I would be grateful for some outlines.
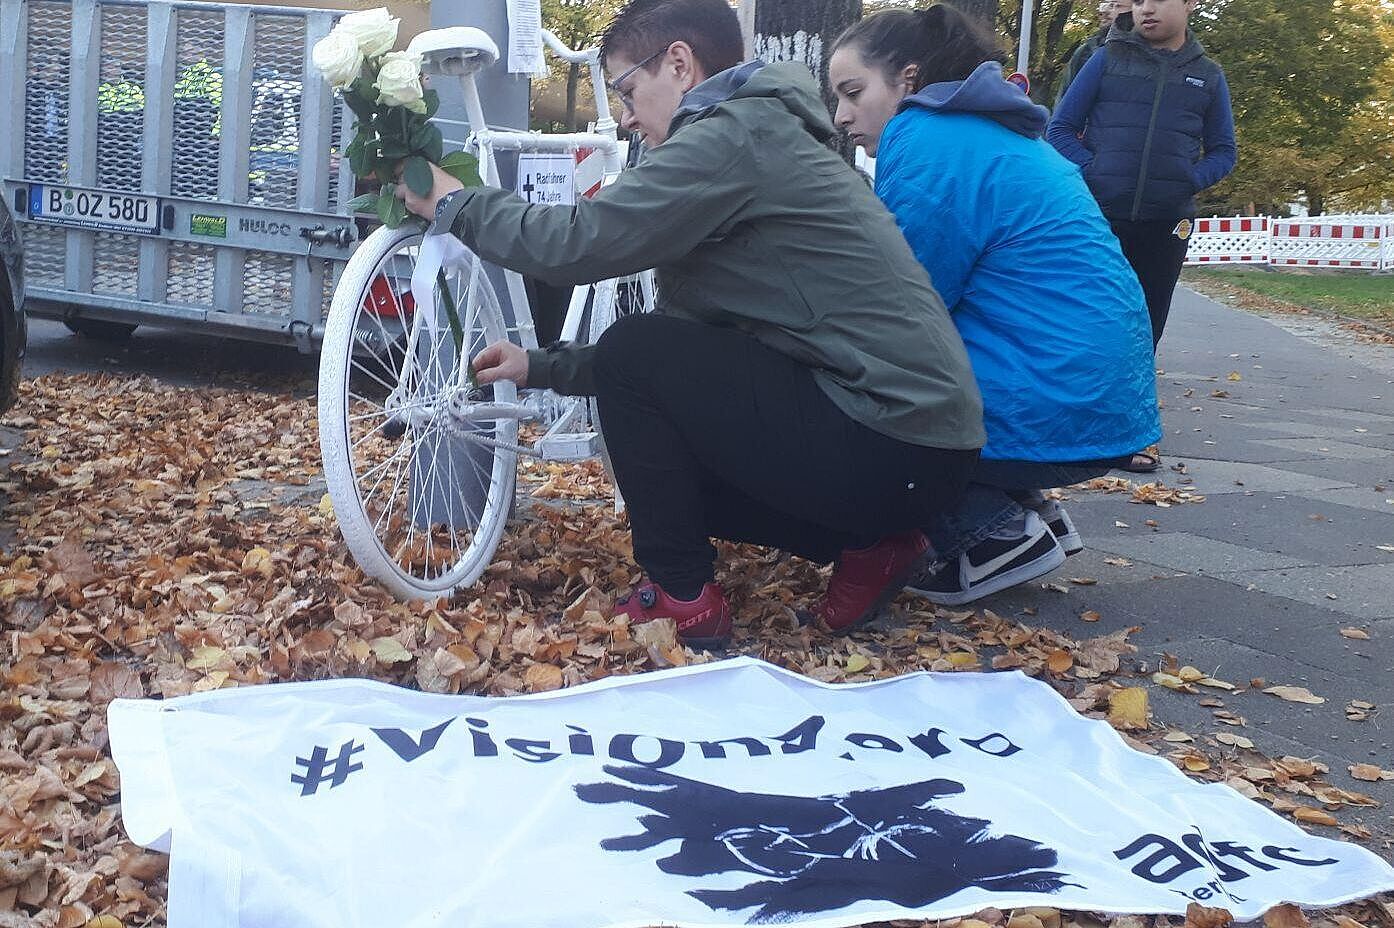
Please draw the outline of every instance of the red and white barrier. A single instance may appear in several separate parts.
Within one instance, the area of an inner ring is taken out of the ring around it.
[[[1195,220],[1187,256],[1187,264],[1268,264],[1268,243],[1270,236],[1270,219],[1266,217],[1238,217],[1224,218],[1214,217]]]
[[[600,190],[603,184],[605,159],[602,153],[593,148],[578,148],[574,155],[576,163],[575,176],[575,186],[577,195],[588,198],[592,196]]]
[[[1195,221],[1186,261],[1186,265],[1247,264],[1267,264],[1278,267],[1342,268],[1371,270],[1394,269],[1394,215],[1336,215],[1295,219],[1271,219],[1267,217],[1214,217]]]
[[[1277,221],[1273,223],[1273,238],[1270,248],[1270,263],[1276,266],[1295,266],[1379,270],[1383,265],[1383,233],[1388,224],[1387,217],[1318,217],[1313,219]]]

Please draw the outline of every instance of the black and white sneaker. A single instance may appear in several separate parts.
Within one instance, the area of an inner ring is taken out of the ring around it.
[[[1066,555],[1052,531],[1033,510],[1026,510],[1023,519],[1009,525],[932,573],[912,579],[906,588],[939,605],[962,605],[1046,574],[1063,563]]]
[[[1082,539],[1070,516],[1058,501],[1047,498],[1035,511],[1051,530],[1066,556],[1077,554],[1085,548]]]

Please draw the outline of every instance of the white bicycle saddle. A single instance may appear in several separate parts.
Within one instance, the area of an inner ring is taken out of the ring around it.
[[[462,76],[488,67],[499,59],[499,51],[497,45],[487,33],[478,28],[461,26],[436,29],[421,33],[408,44],[407,52],[423,56],[423,72],[447,75]]]

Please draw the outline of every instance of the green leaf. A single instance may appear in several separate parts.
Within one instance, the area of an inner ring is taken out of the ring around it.
[[[376,207],[376,211],[379,221],[392,228],[396,227],[391,221],[391,217],[395,204],[399,202],[395,196],[395,185],[391,183],[384,183],[379,192]]]
[[[439,109],[440,101],[439,95],[437,91],[432,89],[426,89],[423,95],[423,99],[426,105],[426,111],[425,116],[428,118],[433,117]]]
[[[379,194],[365,194],[353,198],[348,204],[348,208],[353,212],[367,212],[376,208],[379,200]]]
[[[348,157],[351,171],[357,177],[362,177],[371,172],[371,166],[365,136],[359,132],[345,149]]]
[[[447,278],[443,270],[438,270],[436,283],[440,290],[442,298],[441,303],[445,310],[452,335],[457,357],[462,356],[464,339],[461,323],[460,323],[454,297],[450,290]],[[473,381],[473,370],[469,367],[468,372],[471,376],[471,386],[477,386]],[[465,363],[468,367],[468,359],[463,359]]]
[[[343,94],[344,100],[356,117],[356,122],[361,125],[369,121],[372,115],[373,109],[372,103],[363,99],[349,90],[345,90]]]
[[[426,150],[433,139],[440,139],[440,131],[431,123],[424,121],[413,128],[410,138],[411,149],[418,151]]]
[[[425,158],[419,156],[415,156],[406,160],[403,175],[407,187],[418,196],[425,197],[429,195],[434,185],[434,179],[429,164]]]
[[[455,150],[446,155],[438,162],[440,166],[444,168],[458,165],[477,166],[478,162],[477,157],[464,150]]]
[[[400,199],[393,197],[392,206],[387,224],[391,228],[396,228],[404,222],[407,216],[407,210],[404,202]]]
[[[382,146],[382,156],[387,159],[398,160],[405,158],[411,154],[411,150],[403,141],[395,140],[385,140]]]
[[[371,118],[376,108],[376,92],[371,82],[360,76],[353,81],[343,92],[344,100],[361,122],[365,122]]]
[[[482,185],[482,181],[476,169],[458,165],[450,168],[443,168],[445,172],[455,179],[460,182],[462,186],[467,188]]]
[[[429,161],[438,162],[442,156],[443,152],[443,140],[437,132],[435,137],[429,142],[422,152],[423,156]]]
[[[482,184],[479,174],[479,162],[475,156],[465,151],[454,151],[444,156],[439,162],[440,167],[449,174],[467,187],[478,186]]]
[[[363,172],[355,171],[356,176],[365,178],[375,176],[382,164],[380,145],[376,139],[372,139],[365,144],[363,162]]]

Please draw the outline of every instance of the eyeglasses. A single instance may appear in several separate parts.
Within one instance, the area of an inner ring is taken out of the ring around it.
[[[630,77],[670,49],[671,45],[659,50],[623,72],[606,86],[615,93],[626,111],[633,112],[633,101],[632,96],[633,88],[621,89],[621,85],[625,83]]]

